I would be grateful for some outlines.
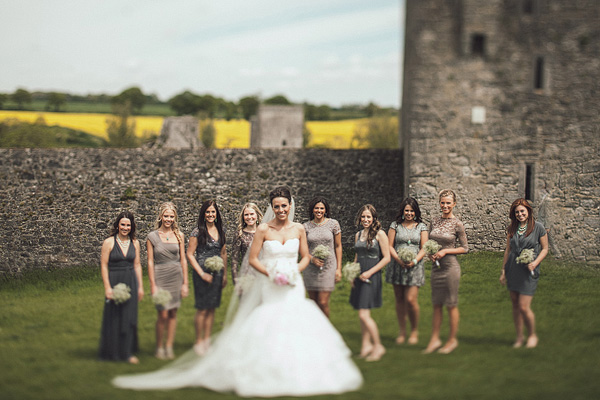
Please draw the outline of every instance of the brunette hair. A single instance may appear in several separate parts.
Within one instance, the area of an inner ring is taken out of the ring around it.
[[[274,199],[278,197],[282,197],[288,199],[291,205],[292,198],[290,190],[287,187],[283,186],[279,186],[272,190],[269,195],[270,201],[271,206],[272,204]]]
[[[309,220],[311,220],[314,218],[313,211],[314,207],[319,203],[323,203],[325,207],[325,217],[328,218],[330,217],[330,209],[327,201],[324,197],[320,196],[316,196],[310,200],[307,211]]]
[[[414,211],[415,215],[415,222],[420,223],[422,222],[420,209],[418,203],[415,199],[411,197],[406,197],[402,202],[396,215],[395,219],[398,224],[402,222],[404,218],[404,211],[407,205],[411,206]]]
[[[197,223],[197,227],[199,232],[198,237],[198,246],[203,247],[207,244],[209,235],[206,225],[205,216],[206,210],[211,206],[215,207],[216,213],[215,225],[218,231],[219,237],[219,243],[221,246],[225,245],[226,240],[222,224],[222,219],[217,203],[213,200],[206,200],[202,205],[200,210],[198,219]]]
[[[367,247],[371,247],[371,243],[376,236],[378,232],[381,228],[381,224],[377,218],[377,214],[376,210],[374,206],[370,204],[366,204],[361,207],[358,212],[356,217],[355,224],[360,227],[361,218],[363,211],[368,210],[372,215],[373,221],[369,228],[367,236]]]
[[[119,213],[114,222],[109,235],[113,236],[117,234],[119,230],[119,224],[121,219],[125,218],[129,219],[131,223],[131,227],[130,231],[128,235],[132,241],[135,239],[136,226],[133,213],[129,211],[123,211]]]
[[[238,222],[237,226],[238,234],[241,234],[242,230],[247,226],[246,222],[244,220],[244,213],[247,208],[251,208],[252,209],[256,212],[257,218],[256,225],[260,224],[263,215],[259,208],[255,203],[251,202],[246,202],[242,208],[238,218]]]
[[[531,206],[528,201],[524,198],[518,198],[511,205],[509,217],[511,222],[507,230],[508,236],[512,238],[517,231],[519,224],[520,224],[516,217],[515,211],[518,206],[522,206],[526,208],[528,212],[527,227],[526,231],[525,236],[527,236],[534,230],[535,220],[533,216],[533,210]]]
[[[172,210],[175,216],[172,227],[172,229],[179,243],[181,243],[180,232],[179,228],[177,208],[174,203],[170,202],[165,202],[160,205],[157,219],[155,221],[155,229],[159,229],[162,225],[162,218],[164,213],[168,210]]]

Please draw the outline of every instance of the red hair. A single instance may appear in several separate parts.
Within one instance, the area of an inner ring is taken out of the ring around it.
[[[525,236],[528,236],[533,230],[535,223],[533,215],[533,210],[531,206],[528,201],[524,198],[519,198],[514,201],[511,206],[509,215],[511,222],[507,230],[508,235],[511,239],[516,232],[519,226],[520,222],[517,220],[515,212],[518,206],[522,206],[526,208],[528,212],[527,227],[526,231]]]

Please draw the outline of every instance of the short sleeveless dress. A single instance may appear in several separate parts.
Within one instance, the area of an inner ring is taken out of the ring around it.
[[[218,272],[213,272],[213,282],[209,283],[203,280],[193,268],[193,281],[195,297],[195,308],[200,310],[217,308],[220,306],[222,293],[222,284],[225,268]],[[198,263],[205,272],[210,273],[204,267],[205,260],[213,256],[220,256],[222,247],[219,241],[216,241],[208,234],[208,240],[205,246],[201,247],[199,243],[196,252],[196,259]],[[197,227],[191,232],[191,237],[198,237],[199,232]]]
[[[539,278],[540,264],[535,268],[532,275],[526,265],[517,263],[516,259],[520,254],[523,249],[534,249],[534,259],[538,256],[541,250],[540,238],[546,235],[546,231],[543,225],[536,221],[533,230],[528,236],[520,235],[516,232],[510,240],[510,250],[509,257],[505,266],[505,271],[508,290],[517,292],[521,294],[533,296],[537,288]]]
[[[341,229],[338,221],[330,218],[321,225],[317,225],[312,220],[303,224],[306,232],[310,255],[312,255],[315,248],[320,245],[326,246],[329,250],[330,255],[324,260],[325,264],[321,270],[315,265],[310,263],[303,273],[304,283],[308,291],[323,291],[330,292],[334,290],[335,284],[335,275],[337,267],[337,261],[335,251],[335,235],[341,233]]]
[[[370,283],[364,282],[357,278],[354,282],[354,286],[351,291],[350,296],[350,304],[356,309],[365,309],[378,308],[382,306],[382,276],[381,269],[370,277]],[[373,238],[371,246],[367,247],[367,242],[359,239],[355,243],[355,250],[357,254],[357,261],[361,267],[361,273],[370,269],[378,263],[382,257],[378,240]]]
[[[456,255],[447,255],[439,260],[439,267],[433,262],[431,275],[432,301],[433,305],[445,305],[451,307],[458,306],[458,294],[461,271]],[[429,240],[435,240],[443,249],[454,248],[457,239],[461,247],[468,251],[467,239],[463,223],[457,218],[445,218],[437,217],[432,220],[429,235]]]
[[[395,285],[422,287],[425,283],[424,258],[414,266],[410,268],[405,268],[400,265],[393,259],[388,265],[386,269],[386,282]],[[414,229],[407,229],[400,223],[393,221],[390,226],[396,233],[394,240],[394,249],[398,251],[403,248],[407,248],[414,252],[415,256],[420,251],[421,231],[427,231],[427,226],[423,223],[418,223]]]
[[[176,238],[174,242],[168,243],[163,242],[160,237],[158,231],[154,230],[148,236],[148,241],[152,243],[154,254],[154,266],[155,280],[157,287],[169,291],[173,299],[164,307],[156,304],[156,310],[167,310],[179,308],[181,304],[181,290],[183,283],[183,274],[179,252],[180,246]]]
[[[136,257],[136,249],[131,241],[126,255],[123,254],[115,236],[113,248],[110,253],[108,264],[109,280],[112,287],[120,283],[126,284],[131,290],[131,298],[124,303],[118,304],[111,300],[105,299],[98,355],[101,360],[126,361],[138,351],[138,336],[137,332],[138,310],[138,283],[133,265]]]

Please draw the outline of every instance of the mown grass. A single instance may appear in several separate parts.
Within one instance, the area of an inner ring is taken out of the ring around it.
[[[598,367],[600,352],[600,319],[597,315],[600,304],[597,287],[600,283],[600,270],[579,264],[550,259],[544,261],[540,283],[533,304],[537,319],[540,344],[536,349],[511,349],[514,335],[508,292],[498,282],[501,253],[476,253],[461,257],[462,273],[460,295],[461,322],[459,335],[460,347],[450,355],[422,355],[431,327],[430,287],[428,283],[420,291],[421,316],[420,341],[417,346],[395,346],[394,341],[397,334],[392,288],[384,285],[384,307],[373,312],[388,352],[379,363],[356,362],[364,374],[365,384],[360,391],[336,396],[345,399],[590,399],[600,397],[600,371]],[[156,314],[148,297],[140,305],[139,330],[141,364],[137,366],[97,361],[96,354],[103,303],[103,292],[98,268],[75,267],[61,270],[28,272],[21,276],[0,280],[0,397],[8,399],[189,399],[235,399],[233,394],[220,394],[201,389],[186,389],[169,392],[135,392],[113,388],[109,381],[116,375],[157,369],[164,363],[153,358],[153,326]],[[348,304],[349,284],[340,284],[332,296],[332,321],[354,353],[359,350],[360,334],[356,313]],[[180,310],[176,349],[178,355],[190,348],[194,336],[192,298],[187,298]],[[217,311],[217,327],[223,319],[226,307],[226,303]],[[230,298],[231,289],[229,285],[223,300]],[[441,332],[447,334],[446,319]]]

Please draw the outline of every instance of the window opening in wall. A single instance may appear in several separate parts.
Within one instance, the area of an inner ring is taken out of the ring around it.
[[[543,89],[544,87],[544,58],[542,57],[537,57],[535,61],[534,82],[534,89]]]
[[[533,196],[534,190],[534,168],[533,164],[526,164],[525,177],[525,198],[532,201],[534,200]]]
[[[282,146],[286,147],[285,146],[287,145],[287,141],[285,140],[282,141]]]
[[[480,56],[484,56],[485,54],[485,35],[481,34],[473,34],[471,38],[471,53],[474,55]]]
[[[528,14],[530,15],[534,13],[534,1],[532,0],[522,0],[522,10],[524,14]]]

